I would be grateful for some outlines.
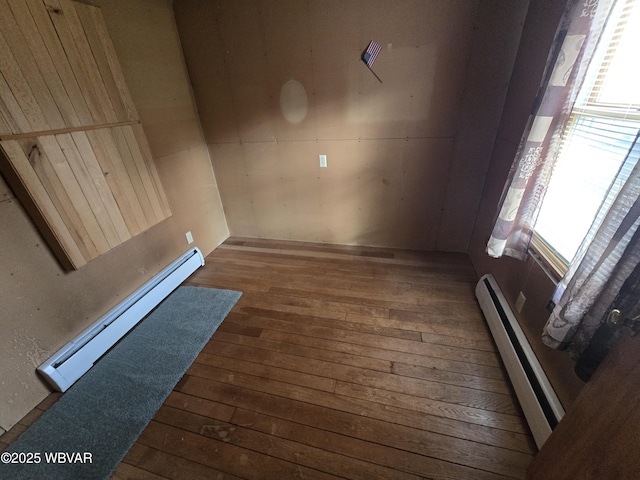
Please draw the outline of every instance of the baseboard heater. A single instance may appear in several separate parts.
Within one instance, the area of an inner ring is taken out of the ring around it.
[[[563,408],[506,300],[493,276],[485,274],[479,281],[476,287],[476,295],[503,361],[537,446],[541,448],[565,412]]]
[[[204,265],[204,257],[198,248],[194,247],[183,254],[123,301],[85,330],[36,369],[51,385],[57,391],[64,392],[92,367],[96,361],[104,355],[111,348],[165,298],[198,268]]]

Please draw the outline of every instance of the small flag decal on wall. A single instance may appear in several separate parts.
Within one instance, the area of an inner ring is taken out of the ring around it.
[[[364,53],[362,59],[370,69],[372,67],[377,57],[381,50],[381,46],[374,41],[371,41],[369,45]]]

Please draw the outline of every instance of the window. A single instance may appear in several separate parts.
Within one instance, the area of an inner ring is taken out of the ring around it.
[[[561,141],[561,146],[551,179],[536,224],[532,247],[549,262],[556,272],[562,274],[582,243],[597,215],[601,205],[605,205],[617,192],[636,162],[625,160],[629,149],[640,128],[640,89],[637,84],[640,74],[637,52],[640,40],[640,0],[620,0],[613,10],[599,42]]]

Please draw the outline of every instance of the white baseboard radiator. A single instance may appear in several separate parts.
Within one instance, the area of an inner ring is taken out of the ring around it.
[[[476,287],[476,295],[501,356],[537,446],[541,448],[565,412],[514,315],[493,276],[485,274],[479,281]]]
[[[194,247],[183,254],[123,301],[85,330],[36,369],[51,385],[57,391],[64,392],[92,367],[98,360],[165,298],[198,268],[204,265],[204,257],[198,248]]]

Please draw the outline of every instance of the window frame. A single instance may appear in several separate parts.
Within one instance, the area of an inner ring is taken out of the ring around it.
[[[547,272],[555,281],[559,281],[567,273],[569,266],[569,262],[567,261],[555,251],[551,245],[547,242],[533,230],[529,247],[529,251],[536,260],[540,263]]]
[[[611,60],[619,46],[621,31],[628,27],[629,13],[629,8],[640,8],[640,4],[634,4],[634,0],[623,0],[624,4],[611,36],[607,41],[607,45],[597,70],[593,75],[587,91],[580,91],[577,98],[583,100],[575,105],[570,112],[568,120],[563,132],[562,143],[557,161],[562,157],[562,150],[567,139],[567,132],[571,131],[573,125],[582,117],[613,119],[626,119],[640,122],[640,104],[612,104],[601,102],[599,99],[602,92],[602,86],[609,71]],[[555,248],[537,232],[534,225],[531,231],[531,238],[529,250],[555,280],[560,280],[567,272],[572,259],[568,260],[558,253]]]

